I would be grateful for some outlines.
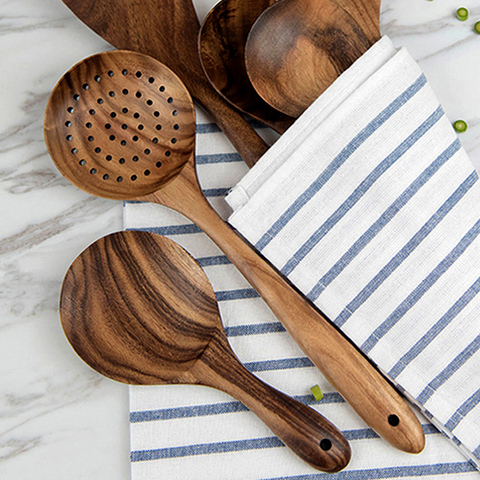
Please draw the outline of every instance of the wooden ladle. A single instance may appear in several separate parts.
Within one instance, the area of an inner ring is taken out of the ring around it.
[[[380,38],[380,0],[283,0],[268,8],[257,20],[250,31],[246,48],[246,65],[248,74],[253,85],[262,98],[276,109],[296,118],[344,71],[372,45]]]
[[[201,62],[205,72],[211,83],[220,95],[243,112],[271,127],[279,133],[283,133],[295,120],[273,108],[261,98],[253,87],[247,74],[245,63],[245,48],[248,35],[253,23],[264,10],[275,3],[275,0],[221,0],[210,10],[201,26],[199,36],[199,49]]]
[[[213,387],[232,395],[256,414],[298,456],[317,469],[329,472],[339,471],[349,463],[351,453],[348,442],[337,428],[316,411],[272,388],[251,374],[240,362],[232,350],[225,335],[213,288],[199,264],[180,246],[167,238],[147,232],[130,231],[115,233],[100,239],[85,250],[71,265],[65,277],[61,294],[60,311],[62,326],[70,343],[81,358],[98,372],[119,382],[142,385],[175,384],[197,384]]]
[[[418,453],[424,446],[423,430],[416,417],[399,395],[362,354],[271,266],[265,261],[220,218],[204,196],[197,179],[194,159],[195,119],[193,103],[186,88],[174,73],[161,63],[146,55],[124,51],[112,51],[89,57],[73,67],[62,77],[53,90],[46,109],[44,131],[48,150],[59,171],[73,184],[89,193],[106,198],[155,202],[172,208],[193,221],[216,243],[262,297],[305,353],[368,424],[391,443],[403,450]]]

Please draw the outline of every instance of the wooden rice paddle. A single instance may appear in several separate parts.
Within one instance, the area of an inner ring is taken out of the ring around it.
[[[262,297],[306,354],[365,421],[382,436],[402,450],[417,452],[423,448],[424,440],[422,428],[414,414],[397,393],[360,353],[299,293],[273,268],[265,261],[220,218],[204,196],[197,180],[194,155],[195,127],[194,107],[189,93],[176,75],[161,63],[145,55],[126,51],[113,51],[92,56],[79,63],[63,76],[54,89],[47,105],[44,127],[46,143],[51,156],[59,171],[73,184],[89,193],[106,198],[155,202],[173,208],[197,224],[222,250]]]
[[[344,71],[380,38],[380,0],[283,0],[268,8],[257,20],[250,31],[246,48],[246,65],[248,74],[253,85],[261,97],[276,109],[296,118]]]
[[[62,0],[76,16],[105,40],[117,48],[135,51],[150,55],[166,65],[180,77],[192,95],[214,119],[227,136],[246,164],[250,167],[265,153],[268,147],[238,111],[222,98],[209,83],[200,62],[197,41],[200,26],[191,0],[144,0],[140,1],[128,0]]]
[[[199,45],[201,62],[207,76],[214,87],[224,98],[242,111],[268,125],[279,133],[283,133],[293,122],[294,118],[288,116],[273,108],[261,98],[253,87],[247,74],[245,63],[245,48],[248,35],[252,25],[261,13],[268,7],[276,2],[273,0],[220,0],[209,13],[200,28]]]
[[[60,311],[62,324],[67,337],[75,350],[84,361],[101,374],[123,383],[145,385],[170,384],[198,384],[213,387],[232,395],[256,414],[295,453],[306,462],[321,471],[336,472],[348,465],[351,454],[349,444],[339,430],[315,410],[272,388],[251,374],[240,362],[232,350],[225,335],[213,288],[199,264],[181,247],[167,238],[147,232],[117,232],[100,239],[85,250],[73,263],[66,274],[61,295]]]

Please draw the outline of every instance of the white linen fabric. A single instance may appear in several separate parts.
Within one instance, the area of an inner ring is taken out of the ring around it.
[[[166,208],[146,203],[126,202],[124,210],[124,225],[126,229],[143,229],[167,236],[182,245],[199,261],[213,285],[228,338],[236,354],[248,369],[268,383],[316,409],[340,428],[352,445],[352,461],[344,471],[330,475],[316,471],[287,450],[257,418],[231,397],[206,387],[171,385],[152,387],[130,386],[131,459],[132,480],[168,479],[215,480],[311,480],[325,478],[336,480],[443,478],[450,480],[478,480],[480,474],[458,449],[425,418],[421,416],[427,440],[426,450],[420,455],[408,455],[391,447],[366,426],[300,350],[256,293],[213,243],[194,225],[182,216]],[[197,116],[196,158],[198,175],[205,195],[225,219],[231,212],[224,199],[229,189],[244,177],[246,181],[252,177],[238,155],[209,117],[199,110]],[[268,177],[280,170],[283,160],[291,161],[290,157],[299,147],[282,137],[251,172],[266,169]],[[362,80],[354,74],[355,90],[362,88],[363,81],[388,60],[388,52],[393,47],[377,45],[373,51],[386,49],[382,59]],[[310,140],[304,115],[292,126],[292,131],[303,135],[302,143]],[[316,402],[310,392],[310,387],[317,384],[323,389],[324,399]],[[446,366],[462,364],[462,360],[452,361],[449,347],[441,353]],[[343,77],[339,81],[344,101],[349,97],[349,82],[344,82]],[[289,151],[288,158],[269,154],[279,147]],[[280,162],[270,170],[264,160],[269,157]],[[382,58],[369,51],[361,60]],[[318,100],[324,102],[331,94],[330,90]],[[258,129],[262,135],[271,135],[269,129]],[[461,287],[448,285],[447,291]],[[329,108],[332,113],[336,108],[333,102]],[[321,111],[327,119],[326,106]],[[418,327],[414,321],[412,332]],[[473,341],[466,338],[466,346]],[[345,119],[345,125],[353,119]]]
[[[400,389],[477,462],[480,458],[480,295],[480,184],[475,170],[420,68],[404,48],[397,51],[385,36],[375,45],[314,103],[297,122],[238,184],[226,199],[234,211],[228,221],[357,344]]]

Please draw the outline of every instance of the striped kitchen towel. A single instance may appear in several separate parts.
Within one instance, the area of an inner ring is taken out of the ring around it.
[[[440,428],[476,462],[480,462],[480,239],[480,183],[474,167],[460,143],[420,68],[404,48],[397,50],[385,36],[329,88],[236,186],[226,199],[234,211],[228,221],[313,302]]]
[[[133,480],[167,479],[172,480],[309,480],[323,479],[340,480],[443,478],[450,480],[478,480],[479,472],[429,421],[421,417],[428,442],[425,451],[418,455],[410,455],[394,449],[369,429],[305,356],[251,287],[218,249],[197,227],[180,215],[164,207],[146,203],[126,202],[124,210],[124,226],[128,229],[144,229],[168,236],[183,246],[198,259],[214,287],[228,338],[235,352],[248,369],[268,383],[316,409],[339,427],[352,444],[352,461],[344,471],[332,475],[320,473],[304,463],[284,447],[254,415],[225,394],[202,386],[186,386],[130,387],[131,463]],[[211,119],[199,109],[197,116],[196,156],[198,176],[205,194],[217,211],[226,219],[231,212],[224,198],[229,189],[245,176],[247,168]],[[317,402],[309,391],[316,383],[321,387],[325,398]],[[258,129],[271,143],[275,138],[269,129]]]

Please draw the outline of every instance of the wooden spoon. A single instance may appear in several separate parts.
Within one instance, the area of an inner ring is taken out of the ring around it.
[[[192,95],[214,119],[227,136],[246,164],[250,167],[265,153],[268,147],[238,111],[236,110],[215,91],[206,77],[200,62],[197,42],[199,29],[199,22],[191,0],[144,0],[140,2],[131,0],[62,0],[66,5],[85,23],[99,35],[116,48],[135,51],[150,55],[165,64],[178,75],[185,84]]]
[[[260,97],[252,85],[246,71],[245,62],[245,47],[249,31],[257,18],[266,8],[274,4],[276,0],[222,0],[210,10],[200,29],[199,44],[200,57],[204,71],[217,92],[238,109],[269,126],[281,134],[293,123],[294,119],[274,109]]]
[[[222,250],[263,298],[297,343],[335,387],[375,431],[402,450],[417,452],[423,448],[424,440],[423,430],[414,414],[397,393],[360,352],[272,267],[265,261],[220,218],[204,196],[196,176],[194,155],[195,119],[193,103],[185,87],[174,73],[157,61],[143,54],[123,51],[113,51],[88,57],[65,74],[55,87],[47,105],[44,128],[47,147],[59,171],[74,185],[94,195],[114,199],[149,201],[165,205],[181,213],[198,225]]]
[[[275,108],[289,115],[297,117],[344,71],[372,45],[380,38],[380,0],[283,0],[268,8],[257,20],[250,31],[246,48],[246,65],[248,74],[253,85],[262,98]]]
[[[339,471],[348,464],[351,454],[349,444],[338,429],[316,411],[267,385],[245,369],[233,352],[225,335],[214,291],[200,265],[181,247],[167,238],[146,232],[131,231],[115,233],[100,239],[85,250],[71,265],[65,277],[61,294],[60,310],[62,326],[70,343],[81,358],[98,372],[119,382],[142,385],[175,384],[198,384],[213,387],[230,394],[254,412],[298,456],[317,469],[329,472]]]

